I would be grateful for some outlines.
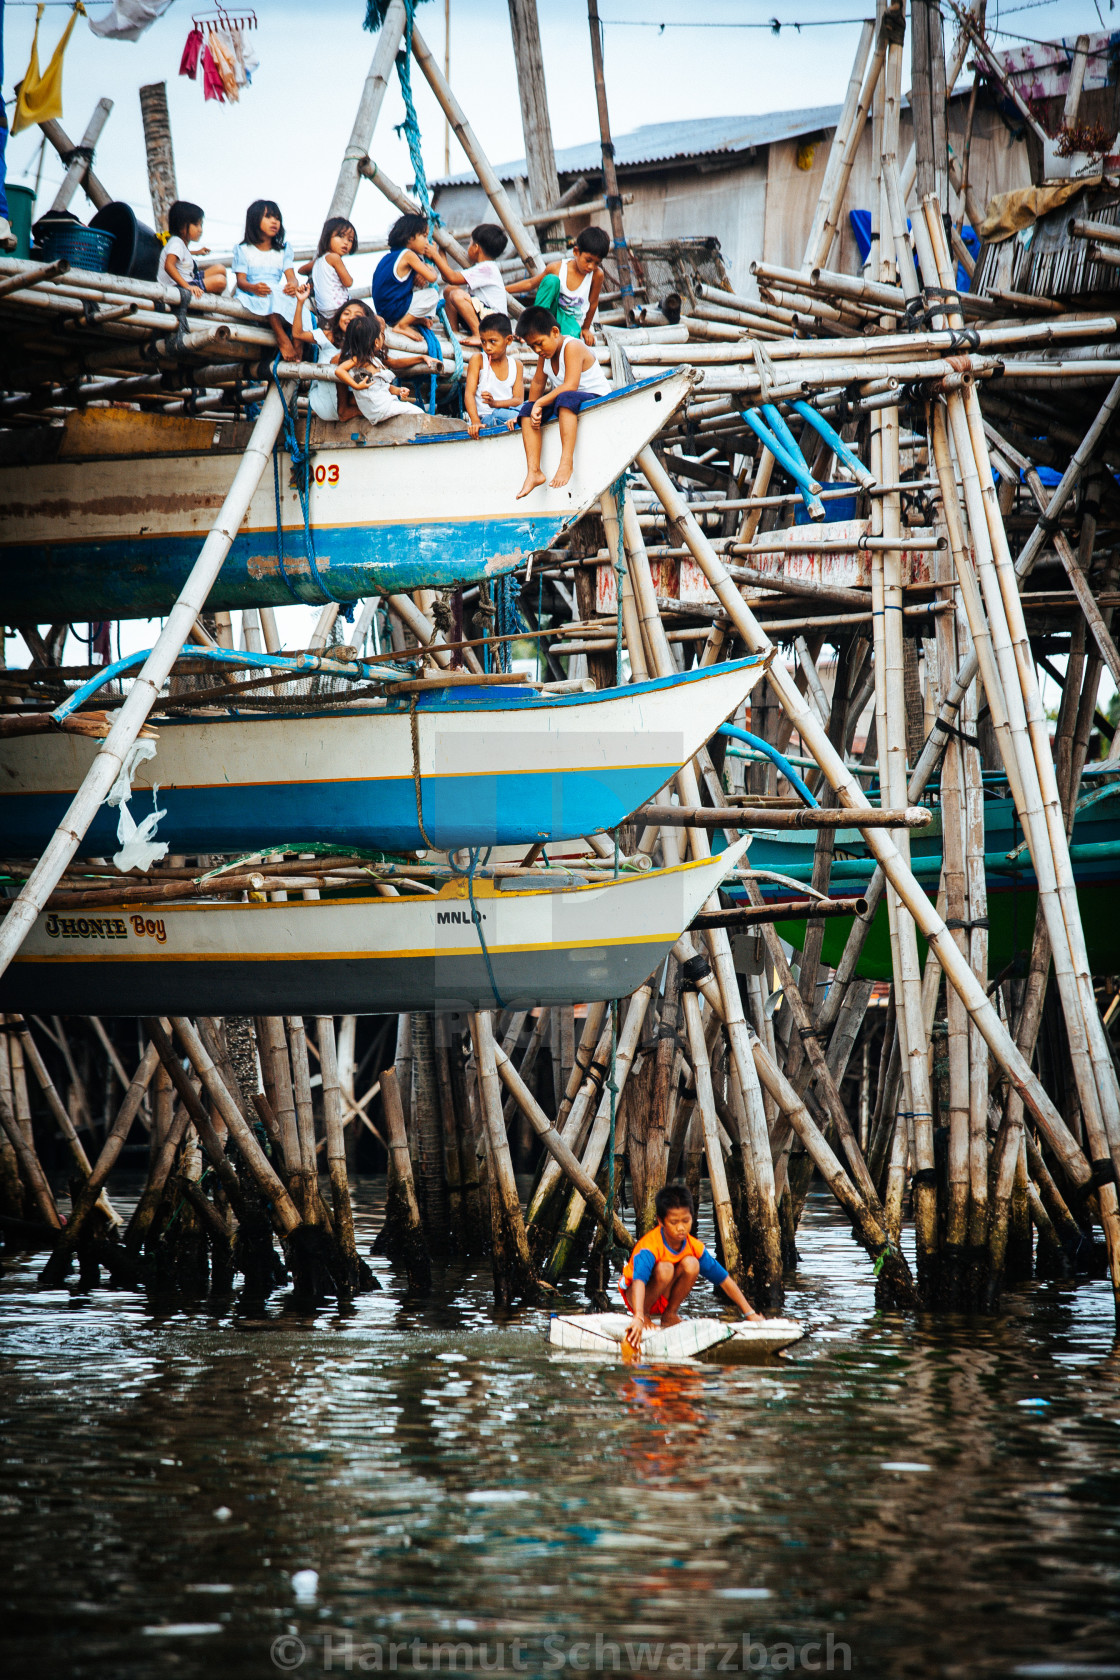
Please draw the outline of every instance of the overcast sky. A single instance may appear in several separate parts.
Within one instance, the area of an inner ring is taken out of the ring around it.
[[[261,61],[253,83],[236,106],[203,101],[202,84],[177,75],[195,4],[177,0],[137,43],[100,40],[79,18],[64,64],[64,126],[76,142],[99,96],[112,97],[115,106],[98,148],[97,172],[110,191],[151,222],[137,90],[143,83],[167,80],[179,192],[207,209],[207,241],[217,250],[240,238],[245,206],[257,196],[276,198],[298,243],[317,238],[375,43],[361,28],[365,0],[258,0],[253,40]],[[858,22],[794,30],[792,21],[855,19],[874,10],[872,0],[601,0],[611,121],[618,134],[650,122],[824,105],[842,100],[858,35]],[[451,81],[490,159],[497,164],[524,154],[506,0],[451,0]],[[538,0],[552,124],[557,148],[594,139],[597,129],[586,13],[577,0]],[[989,23],[1031,37],[1050,37],[1103,27],[1093,0],[989,0]],[[6,0],[4,99],[27,68],[35,5]],[[412,179],[407,149],[392,127],[404,117],[399,90],[394,86],[379,121],[371,153],[399,183]],[[414,79],[428,175],[443,173],[444,118],[418,72]],[[9,179],[33,184],[40,136],[34,128],[9,141]],[[374,237],[387,227],[388,207],[372,186],[362,184],[356,208],[360,233]],[[443,58],[445,0],[425,0],[417,17],[426,41]],[[45,65],[68,17],[66,7],[50,3],[40,29],[40,64]],[[39,207],[48,205],[62,171],[53,152],[46,158]],[[785,23],[780,33],[726,24],[762,24],[775,15]],[[106,14],[105,0],[87,0],[91,17]],[[452,138],[451,170],[467,167]],[[1112,0],[1099,0],[1107,27]]]

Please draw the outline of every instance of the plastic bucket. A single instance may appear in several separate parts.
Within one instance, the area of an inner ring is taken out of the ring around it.
[[[824,491],[842,490],[850,493],[824,502],[826,521],[833,522],[856,519],[858,486],[849,481],[827,482],[821,486]],[[810,523],[808,512],[803,503],[798,501],[795,508],[795,525],[806,525]]]
[[[45,216],[35,224],[36,254],[42,254],[47,261],[65,260],[73,267],[95,273],[105,273],[113,239],[108,233],[82,224],[73,218]]]
[[[9,206],[9,221],[17,242],[14,254],[17,258],[29,259],[31,247],[31,226],[36,196],[33,188],[7,182],[5,188]]]
[[[130,205],[120,201],[115,201],[101,208],[91,220],[90,227],[108,233],[113,239],[107,266],[109,272],[141,280],[155,281],[162,247],[154,230],[139,222]]]

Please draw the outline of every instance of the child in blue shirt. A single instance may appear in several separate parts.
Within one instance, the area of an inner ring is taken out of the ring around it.
[[[730,1275],[701,1242],[691,1235],[694,1212],[692,1194],[685,1184],[665,1186],[657,1194],[655,1202],[657,1224],[636,1244],[618,1287],[633,1317],[624,1339],[634,1350],[640,1350],[643,1332],[653,1327],[651,1314],[659,1314],[662,1329],[680,1322],[679,1309],[699,1277],[720,1287],[748,1321],[760,1319]]]

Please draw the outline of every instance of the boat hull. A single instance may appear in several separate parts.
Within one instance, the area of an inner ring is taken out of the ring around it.
[[[155,804],[164,813],[157,832],[173,853],[228,853],[309,842],[397,851],[558,841],[612,828],[657,792],[741,704],[766,667],[754,658],[624,688],[574,695],[541,695],[525,688],[457,690],[422,696],[417,707],[415,764],[412,716],[404,702],[357,712],[160,722],[157,755],[135,771],[132,810],[136,821]],[[62,732],[0,739],[0,854],[34,856],[44,849],[96,754],[98,741]],[[88,856],[115,851],[118,812],[102,805],[82,846]],[[414,767],[418,767],[424,832],[419,827]]]
[[[409,898],[343,898],[257,903],[124,904],[80,912],[43,912],[0,982],[0,1009],[67,1014],[293,1014],[445,1012],[493,1008],[498,1000],[512,1008],[587,1002],[628,995],[652,973],[743,850],[741,843],[721,857],[562,891],[497,892],[489,881],[474,887],[475,925],[465,879],[452,880],[438,895]]]
[[[561,490],[546,484],[519,502],[515,495],[525,473],[521,435],[503,430],[472,440],[464,433],[390,443],[334,426],[329,443],[312,438],[310,514],[320,586],[305,554],[303,515],[288,455],[279,455],[278,491],[271,472],[261,480],[206,605],[212,610],[347,601],[428,587],[445,588],[510,572],[553,541],[591,506],[665,423],[691,390],[691,374],[682,371],[632,385],[582,410],[572,478]],[[62,598],[73,620],[156,616],[170,611],[225,498],[241,458],[233,449],[182,454],[78,458],[0,469],[0,503],[6,510],[0,537],[0,586],[10,622],[50,619]],[[558,427],[548,424],[543,433],[543,468],[550,476],[559,459]],[[283,528],[283,556],[278,552],[277,523]]]

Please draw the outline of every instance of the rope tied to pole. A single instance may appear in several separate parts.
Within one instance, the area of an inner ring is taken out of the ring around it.
[[[482,914],[477,909],[474,897],[474,880],[483,848],[479,846],[467,847],[468,868],[465,872],[456,864],[454,851],[449,854],[449,863],[454,876],[465,876],[472,923],[475,927],[491,990],[497,1007],[504,1010],[507,1006],[498,989],[491,960],[482,927]],[[488,857],[491,848],[485,848]]]
[[[273,451],[278,566],[281,577],[294,601],[300,601],[285,565],[283,537],[279,457],[281,447],[286,449],[290,457],[303,517],[305,552],[312,580],[327,600],[339,606],[345,619],[352,622],[354,605],[343,600],[331,591],[319,571],[310,521],[310,416],[306,422],[304,444],[299,443],[296,420],[277,374],[280,359],[279,352],[272,363],[271,377],[279,392],[283,409],[283,447],[278,439]]]

